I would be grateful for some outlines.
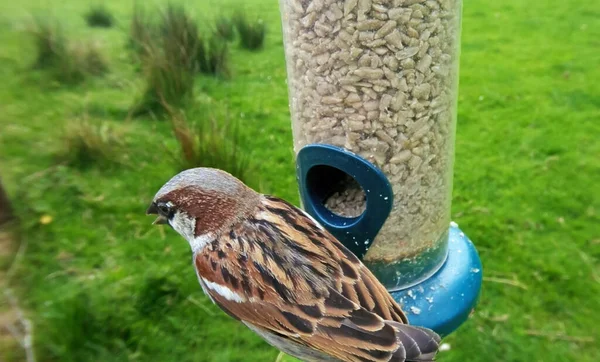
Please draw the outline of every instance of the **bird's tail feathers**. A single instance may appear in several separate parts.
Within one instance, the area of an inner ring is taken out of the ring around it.
[[[386,321],[386,323],[393,327],[396,331],[397,336],[399,343],[399,348],[394,354],[393,359],[389,362],[433,362],[438,351],[441,339],[440,336],[433,331],[425,328],[392,321]]]

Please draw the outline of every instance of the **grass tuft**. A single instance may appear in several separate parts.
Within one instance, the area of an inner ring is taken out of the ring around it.
[[[66,58],[64,63],[66,67],[63,72],[68,78],[71,73],[73,77],[82,79],[87,75],[101,75],[108,71],[108,67],[107,62],[104,56],[101,52],[99,43],[86,41],[80,41],[70,44],[67,55],[70,59],[70,63]]]
[[[111,27],[114,23],[114,18],[112,14],[108,8],[103,4],[98,4],[92,6],[84,16],[88,26],[93,27],[102,27],[107,28]]]
[[[162,46],[164,52],[169,61],[179,63],[181,67],[188,69],[192,72],[198,72],[210,75],[228,75],[228,51],[226,41],[215,33],[210,37],[203,37],[200,33],[198,26],[195,21],[187,12],[185,8],[179,5],[169,4],[166,9],[162,14],[161,31],[162,37],[160,46]]]
[[[248,50],[258,50],[263,47],[266,34],[266,26],[263,20],[259,19],[252,21],[249,20],[244,13],[239,12],[232,18],[239,35],[241,47]]]
[[[230,76],[229,59],[229,49],[228,45],[218,34],[214,34],[210,39],[206,52],[205,68],[201,70],[205,74],[221,76],[226,78]]]
[[[176,107],[184,107],[193,96],[193,90],[194,76],[199,66],[198,58],[204,59],[204,46],[200,38],[197,26],[182,6],[170,4],[162,14],[160,23],[156,26],[142,9],[136,5],[132,25],[131,37],[135,42],[138,49],[142,51],[141,58],[146,87],[141,98],[132,108],[132,114],[135,116],[148,113],[164,113],[165,106]]]
[[[225,16],[219,16],[215,21],[215,25],[216,33],[219,37],[228,41],[232,41],[235,36],[235,28],[234,23],[232,19]]]
[[[229,72],[228,62],[229,60],[227,43],[221,38],[214,35],[206,41],[201,35],[196,23],[183,7],[179,5],[169,4],[161,15],[161,20],[158,26],[158,36],[152,36],[155,31],[156,27],[139,8],[134,9],[134,20],[132,24],[131,39],[138,39],[137,43],[143,51],[141,58],[146,84],[146,88],[141,98],[132,108],[132,115],[138,115],[148,113],[163,113],[166,106],[181,108],[185,107],[193,96],[194,76],[198,73],[213,75],[228,76]]]
[[[148,45],[153,42],[158,32],[157,30],[157,26],[146,10],[136,1],[134,4],[129,30],[129,35],[128,46],[138,55],[142,56],[146,53]]]
[[[162,37],[162,46],[166,55],[170,61],[178,63],[192,72],[197,71],[206,66],[204,64],[206,57],[204,42],[200,35],[198,27],[195,21],[182,5],[169,4],[162,14],[160,29]]]
[[[183,170],[196,167],[209,167],[218,168],[230,173],[246,183],[252,180],[249,156],[242,151],[240,146],[241,142],[238,126],[230,121],[219,123],[212,117],[193,126],[188,123],[184,112],[172,112],[170,117],[173,132],[180,146],[180,154],[174,156],[179,170]]]
[[[81,81],[90,75],[100,75],[106,72],[108,69],[107,61],[102,54],[98,43],[87,41],[83,41],[69,42],[64,33],[62,28],[55,19],[48,19],[37,17],[30,33],[35,41],[35,46],[37,50],[37,55],[34,67],[40,69],[48,70],[56,80],[66,83],[76,83]]]
[[[36,17],[33,25],[29,31],[35,41],[35,47],[37,51],[37,55],[35,65],[38,68],[51,68],[64,59],[66,53],[68,48],[67,40],[63,30],[56,20],[52,18]]]
[[[107,123],[94,124],[87,120],[83,119],[78,119],[67,124],[63,138],[64,145],[62,150],[58,156],[58,161],[63,162],[70,166],[82,169],[88,168],[93,165],[113,165],[121,162],[120,152],[122,144],[120,137]]]
[[[143,66],[144,76],[146,83],[144,92],[141,98],[133,107],[131,111],[132,115],[136,116],[149,113],[164,113],[167,106],[177,108],[186,106],[193,97],[194,74],[192,70],[184,64],[172,60],[168,53],[164,53],[161,49],[154,47],[148,47],[146,51],[147,52],[143,59]]]

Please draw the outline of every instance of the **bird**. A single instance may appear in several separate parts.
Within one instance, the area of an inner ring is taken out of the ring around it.
[[[271,345],[283,352],[306,362],[326,361],[375,362],[434,361],[440,344],[440,336],[430,329],[409,324],[405,314],[386,289],[360,260],[311,216],[303,210],[282,199],[257,192],[232,175],[220,169],[200,167],[185,170],[175,175],[157,191],[146,213],[157,217],[154,223],[168,225],[188,242],[192,251],[192,259],[198,280],[205,294],[226,314],[244,324]]]

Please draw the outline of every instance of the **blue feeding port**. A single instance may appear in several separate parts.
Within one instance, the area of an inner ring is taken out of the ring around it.
[[[297,174],[301,198],[304,209],[356,255],[363,259],[392,210],[394,197],[391,185],[383,172],[367,160],[343,148],[325,144],[311,144],[302,148],[297,155]],[[447,235],[447,242],[440,247],[425,251],[412,260],[395,262],[384,265],[369,266],[384,285],[392,285],[403,276],[401,287],[389,289],[393,297],[403,307],[411,324],[427,327],[444,336],[458,328],[468,317],[477,302],[482,280],[481,262],[473,243],[455,226],[450,225]],[[354,217],[343,217],[329,210],[325,205],[326,200],[334,193],[338,184],[349,176],[359,184],[366,196],[366,207],[361,215]],[[439,266],[436,260],[444,261]]]
[[[324,144],[305,146],[298,155],[297,163],[300,192],[304,209],[314,217],[331,233],[356,255],[360,258],[364,256],[387,218],[392,208],[393,200],[392,188],[385,175],[371,163],[342,148]],[[324,202],[334,191],[336,187],[347,175],[351,176],[362,188],[368,194],[373,193],[374,197],[367,197],[366,204],[366,210],[371,210],[357,217],[341,217],[326,208]]]

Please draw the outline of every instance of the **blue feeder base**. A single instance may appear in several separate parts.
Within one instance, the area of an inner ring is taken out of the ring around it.
[[[449,235],[448,256],[442,267],[431,277],[419,284],[403,290],[391,292],[394,299],[401,305],[407,316],[410,324],[430,328],[443,337],[454,331],[467,319],[477,302],[482,282],[482,267],[480,259],[474,245],[454,223],[450,226]]]

